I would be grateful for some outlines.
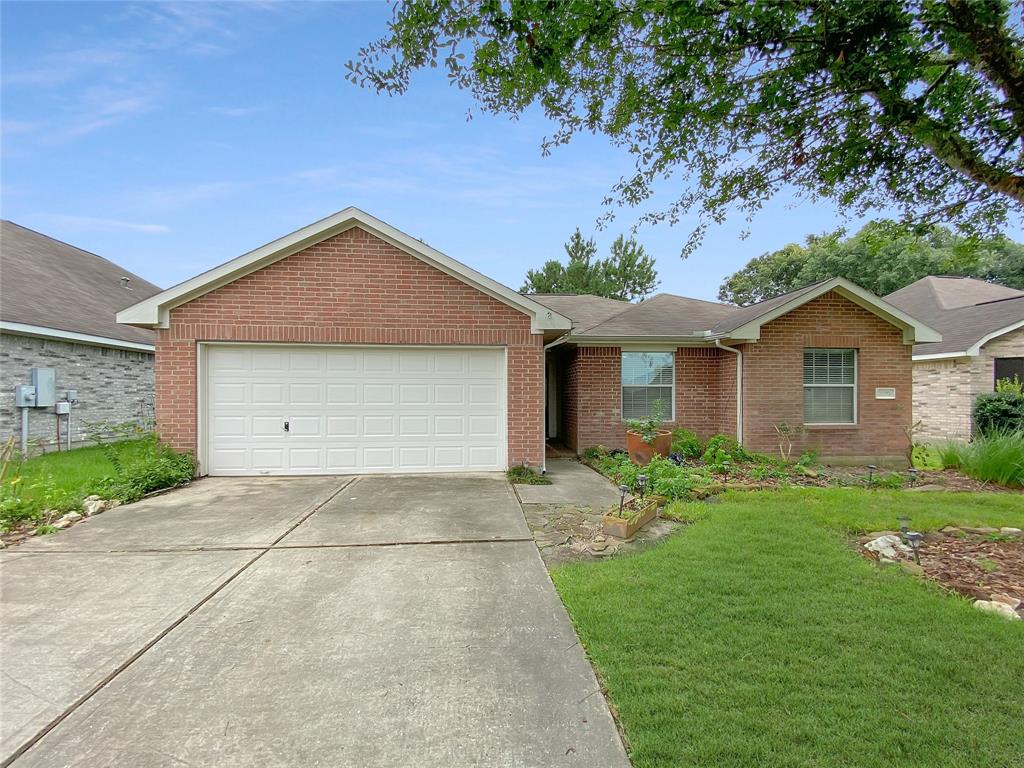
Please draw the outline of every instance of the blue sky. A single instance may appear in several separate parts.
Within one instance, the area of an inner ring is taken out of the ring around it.
[[[390,99],[344,81],[344,65],[361,45],[381,35],[392,10],[384,3],[2,3],[2,216],[104,256],[165,288],[346,206],[354,204],[500,281],[519,289],[527,269],[564,254],[561,246],[576,226],[597,237],[601,249],[637,220],[638,211],[623,209],[606,231],[594,232],[604,195],[633,162],[601,137],[585,136],[543,158],[538,146],[552,128],[539,113],[516,122],[479,113],[468,95],[450,87],[440,71],[419,72],[408,95]],[[662,291],[714,299],[721,280],[754,256],[844,223],[831,204],[799,202],[784,194],[748,224],[740,216],[710,231],[699,251],[682,261],[678,253],[696,219],[640,228],[636,237],[657,260]],[[668,188],[653,205],[669,203],[673,190]]]

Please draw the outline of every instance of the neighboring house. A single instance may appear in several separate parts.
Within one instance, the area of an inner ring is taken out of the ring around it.
[[[55,370],[55,400],[65,400],[68,390],[77,391],[77,402],[70,405],[72,445],[86,441],[89,423],[151,422],[153,409],[153,356],[155,335],[152,331],[118,324],[114,316],[119,310],[159,292],[159,288],[103,258],[8,221],[0,223],[0,437],[21,436],[23,410],[15,406],[15,387],[32,384],[32,368]],[[62,445],[66,444],[68,416],[55,414],[55,405],[27,408],[29,446],[54,447],[59,427]]]
[[[624,443],[623,417],[642,416],[655,398],[670,402],[672,423],[709,433],[738,434],[754,450],[776,450],[775,424],[812,422],[805,444],[830,455],[892,457],[905,454],[910,416],[910,344],[940,338],[934,331],[846,280],[830,280],[753,307],[737,308],[665,295],[634,305],[587,297],[524,296],[357,209],[349,208],[213,269],[118,313],[118,321],[157,330],[156,411],[160,435],[178,449],[197,452],[201,474],[296,474],[376,472],[491,471],[519,464],[544,465],[546,432],[580,450],[598,442],[617,447]]]
[[[942,334],[942,342],[918,344],[913,349],[914,401],[914,420],[921,423],[915,438],[934,441],[970,438],[972,431],[972,406],[978,394],[994,391],[995,380],[1017,376],[1024,382],[1024,291],[965,277],[928,276],[886,296],[887,301],[927,323]]]

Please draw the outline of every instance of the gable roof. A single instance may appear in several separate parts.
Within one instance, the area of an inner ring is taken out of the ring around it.
[[[118,311],[160,292],[160,288],[104,258],[4,219],[0,224],[0,328],[14,333],[59,338],[101,345],[152,349],[156,335],[150,330],[121,325],[114,319]],[[122,277],[129,277],[128,288],[124,287]]]
[[[943,337],[941,342],[918,344],[913,349],[914,359],[936,359],[979,355],[982,345],[995,338],[1024,326],[1024,291],[970,278],[933,276],[924,278],[886,296],[886,300],[924,319],[941,332]]]
[[[360,227],[405,252],[496,299],[529,315],[534,332],[551,329],[568,330],[571,326],[570,320],[559,313],[493,280],[355,207],[349,207],[229,261],[121,311],[117,316],[117,322],[150,327],[167,327],[170,310],[325,239],[355,227]]]
[[[603,321],[634,306],[626,300],[606,298],[588,294],[524,294],[531,299],[548,307],[572,320],[574,328],[584,328]]]
[[[834,291],[903,330],[905,344],[917,341],[937,341],[942,337],[932,328],[873,294],[841,277],[819,282],[750,306],[741,307],[668,294],[660,294],[638,304],[627,304],[619,311],[601,317],[601,313],[613,309],[605,304],[595,304],[596,297],[560,298],[562,311],[574,319],[572,338],[590,342],[641,341],[708,342],[723,338],[735,341],[757,341],[763,325],[830,291]],[[539,295],[538,300],[546,301],[547,297]]]

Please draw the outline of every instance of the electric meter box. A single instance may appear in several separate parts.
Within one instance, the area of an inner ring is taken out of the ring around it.
[[[31,368],[32,385],[35,389],[36,395],[35,407],[51,407],[55,405],[56,401],[55,369],[51,368]]]
[[[20,408],[29,407],[34,407],[36,403],[36,392],[34,387],[29,385],[17,385],[15,388],[15,406]]]

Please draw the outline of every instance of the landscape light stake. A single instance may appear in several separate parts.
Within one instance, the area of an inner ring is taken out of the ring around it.
[[[910,520],[909,516],[901,515],[898,519],[901,533],[905,539],[909,529]]]
[[[630,490],[628,486],[623,484],[624,485],[619,485],[620,494],[620,498],[619,517],[623,517],[623,512],[625,500],[626,496]]]
[[[872,464],[867,466],[868,470],[869,468],[868,486],[871,487],[873,486],[873,473],[877,470],[877,466]]]
[[[646,475],[637,475],[636,482],[640,497],[643,501],[646,486],[648,479]]]
[[[915,563],[920,565],[919,548],[922,538],[922,534],[914,531],[908,531],[906,534],[906,538],[912,547]]]
[[[908,472],[910,483],[912,485],[916,484],[918,477],[918,469],[911,467]]]

